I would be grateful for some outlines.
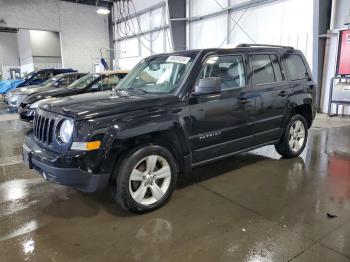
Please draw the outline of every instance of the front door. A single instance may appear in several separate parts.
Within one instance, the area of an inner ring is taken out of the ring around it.
[[[210,56],[206,59],[195,85],[199,85],[199,80],[211,77],[219,77],[221,80],[221,87],[218,92],[209,94],[191,94],[190,102],[191,126],[191,133],[190,138],[193,155],[193,161],[194,165],[234,153],[251,146],[253,134],[249,126],[249,115],[255,110],[255,100],[249,96],[245,67],[245,56],[242,54],[216,54]]]

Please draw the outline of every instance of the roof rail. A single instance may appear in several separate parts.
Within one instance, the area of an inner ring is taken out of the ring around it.
[[[237,47],[268,47],[283,48],[294,49],[293,47],[289,46],[276,45],[264,44],[248,44],[245,43],[237,45]]]

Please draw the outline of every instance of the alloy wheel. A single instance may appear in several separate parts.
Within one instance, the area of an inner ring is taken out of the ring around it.
[[[289,132],[289,145],[291,149],[293,152],[297,152],[300,151],[304,143],[305,137],[305,128],[303,123],[299,119],[292,124],[292,125]]]
[[[172,176],[170,166],[168,162],[162,157],[158,155],[150,155],[140,160],[134,167],[129,178],[129,190],[132,197],[136,202],[142,205],[151,205],[159,201],[165,194],[169,188]]]

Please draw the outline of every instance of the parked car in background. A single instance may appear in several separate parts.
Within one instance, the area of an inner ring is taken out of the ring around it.
[[[85,76],[74,82],[66,87],[53,89],[36,93],[25,98],[20,105],[18,112],[21,120],[28,121],[32,121],[38,104],[44,100],[52,99],[57,97],[61,97],[93,92],[103,91],[110,90],[116,86],[120,81],[122,79],[127,75],[128,71],[120,70],[114,71],[106,71],[101,73],[97,73],[89,74]]]
[[[286,158],[296,157],[304,150],[308,136],[308,130],[312,125],[316,112],[316,85],[305,57],[301,52],[290,47],[247,45],[242,45],[233,49],[210,49],[181,51],[170,54],[159,54],[146,58],[136,66],[118,86],[117,91],[101,92],[95,95],[85,94],[53,100],[40,104],[34,119],[33,132],[27,135],[23,147],[24,162],[31,168],[37,169],[45,179],[52,182],[73,187],[86,192],[95,192],[110,187],[115,201],[124,209],[139,213],[151,211],[164,205],[175,189],[178,176],[189,172],[192,168],[234,155],[267,145],[274,145],[278,153]]]
[[[59,88],[65,87],[69,85],[87,74],[88,73],[82,73],[74,72],[72,73],[65,73],[57,75],[49,79],[38,85],[33,85],[14,89],[8,92],[5,96],[5,101],[8,105],[11,111],[16,111],[23,100],[28,96],[42,92],[53,90]]]
[[[36,70],[26,75],[23,79],[9,80],[0,82],[0,94],[4,95],[5,94],[9,91],[19,87],[21,87],[40,84],[50,78],[56,75],[64,73],[72,72],[76,72],[76,70],[70,69],[65,69],[63,68],[59,69],[52,68],[48,69],[44,69]]]

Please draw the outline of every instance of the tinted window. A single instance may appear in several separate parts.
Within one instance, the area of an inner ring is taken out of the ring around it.
[[[238,55],[228,55],[224,56],[213,56],[208,58],[205,63],[200,74],[197,84],[200,78],[201,79],[212,77],[221,77],[221,89],[225,89],[236,88],[242,87],[246,85],[246,81],[243,60],[242,56]]]
[[[252,68],[254,76],[254,82],[256,85],[267,84],[276,82],[276,80],[272,62],[270,56],[271,55],[252,55],[251,58]]]
[[[35,76],[34,76],[32,80],[38,80],[43,81],[52,77],[50,73],[43,71],[45,72],[40,72]]]
[[[270,55],[270,56],[272,63],[275,76],[276,82],[280,82],[280,81],[284,80],[282,74],[280,64],[276,55]]]
[[[305,65],[300,55],[288,55],[285,59],[287,67],[287,69],[290,80],[298,80],[307,78],[308,76],[307,70]]]

